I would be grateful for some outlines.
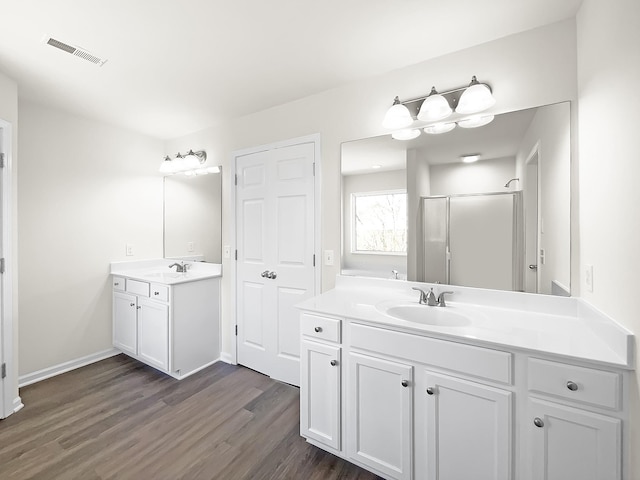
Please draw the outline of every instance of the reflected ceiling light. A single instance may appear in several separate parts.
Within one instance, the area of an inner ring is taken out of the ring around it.
[[[471,154],[467,155],[464,155],[460,157],[463,163],[472,163],[478,161],[480,158],[480,154]]]
[[[187,153],[182,154],[178,152],[175,157],[165,156],[159,168],[160,173],[169,175],[178,173],[182,173],[186,175],[200,175],[208,173],[220,173],[220,167],[204,167],[203,165],[207,159],[207,153],[203,150],[193,152],[191,148]]]
[[[430,134],[439,134],[448,132],[454,129],[456,125],[453,121],[449,123],[439,123],[427,126],[423,129],[425,133]]]
[[[483,126],[488,124],[493,121],[495,115],[478,115],[466,118],[457,122],[458,126],[465,128],[475,128]]]
[[[450,106],[446,98],[438,93],[433,86],[430,93],[423,102],[416,118],[421,121],[436,121],[441,120],[451,115],[453,111]]]
[[[392,138],[396,140],[410,140],[416,138],[420,135],[420,129],[403,129],[392,133]]]
[[[494,105],[496,101],[492,94],[490,87],[488,85],[478,82],[476,76],[473,76],[469,87],[465,89],[460,98],[455,112],[462,114],[468,114],[477,113],[485,110]]]
[[[396,96],[393,104],[388,110],[382,123],[383,127],[390,129],[398,129],[406,127],[413,123],[413,119],[409,110],[406,106],[401,103],[398,96]]]
[[[373,169],[380,169],[381,167],[381,165],[377,164],[373,165],[370,167]]]

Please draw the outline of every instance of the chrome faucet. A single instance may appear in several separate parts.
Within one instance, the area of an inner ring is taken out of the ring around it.
[[[179,273],[186,273],[190,264],[186,264],[183,262],[179,263],[175,262],[177,263],[170,264],[168,268],[176,267],[176,272]]]
[[[420,296],[419,303],[430,306],[435,306],[446,307],[445,296],[447,294],[453,294],[453,291],[446,291],[442,292],[436,297],[432,287],[428,293],[420,288],[416,287],[411,288],[420,292]]]

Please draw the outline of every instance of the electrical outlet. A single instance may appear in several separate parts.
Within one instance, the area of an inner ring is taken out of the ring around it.
[[[593,265],[586,265],[585,272],[585,282],[587,289],[589,292],[593,292]]]
[[[192,241],[187,243],[187,251],[190,252],[194,252],[194,241],[193,243]]]
[[[134,245],[132,244],[126,244],[126,256],[133,256],[134,254]]]
[[[223,248],[223,254],[224,258],[230,258],[231,254],[230,253],[230,247],[229,245],[225,245]]]
[[[334,265],[334,254],[333,250],[325,250],[324,253],[324,263],[326,266],[330,266]]]

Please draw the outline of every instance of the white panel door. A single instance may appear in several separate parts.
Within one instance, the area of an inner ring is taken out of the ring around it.
[[[511,392],[443,375],[427,372],[425,376],[427,388],[419,393],[418,401],[421,408],[426,409],[426,428],[416,435],[427,435],[426,455],[416,454],[416,460],[426,462],[426,469],[429,478],[444,480],[472,479],[477,480],[511,480],[512,452],[512,427],[511,422],[512,396]]]
[[[300,371],[299,314],[294,305],[315,294],[314,251],[314,143],[304,143],[251,154],[236,158],[236,169],[238,177],[236,198],[238,259],[237,268],[238,362],[272,377],[299,386]]]
[[[358,354],[350,353],[349,358],[347,385],[347,452],[349,457],[373,468],[393,479],[412,479],[412,422],[413,367],[392,361]]]
[[[531,399],[530,403],[528,425],[531,442],[532,480],[565,480],[569,479],[592,480],[621,480],[621,470],[620,448],[621,442],[621,421],[618,419],[541,400]]]
[[[302,435],[315,440],[335,449],[340,450],[340,435],[341,421],[340,417],[341,375],[341,348],[334,346],[308,341],[302,341],[301,371],[305,373],[301,376],[300,395],[300,426]]]

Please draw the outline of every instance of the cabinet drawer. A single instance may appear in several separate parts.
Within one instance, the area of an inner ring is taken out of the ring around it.
[[[126,284],[126,291],[135,294],[148,297],[150,292],[150,287],[149,283],[131,279],[127,279]]]
[[[303,313],[301,317],[301,333],[306,336],[338,343],[341,341],[341,320],[333,318],[325,317]]]
[[[151,284],[150,289],[150,298],[164,302],[168,302],[169,298],[169,287],[165,285],[155,284]]]
[[[112,282],[113,290],[118,291],[125,291],[125,278],[121,277],[113,276],[112,278]]]
[[[528,358],[528,390],[532,392],[559,397],[572,401],[594,405],[616,410],[620,408],[621,390],[621,375],[617,373],[555,362],[532,358]]]
[[[350,324],[351,343],[354,348],[360,348],[405,359],[416,362],[462,373],[470,376],[505,384],[512,384],[512,355],[507,352],[442,340],[357,324]]]

